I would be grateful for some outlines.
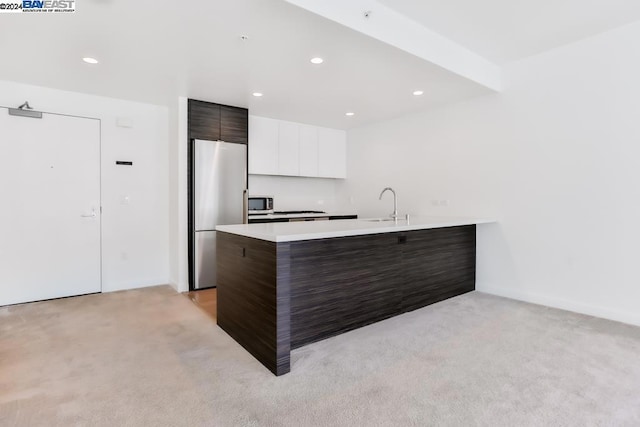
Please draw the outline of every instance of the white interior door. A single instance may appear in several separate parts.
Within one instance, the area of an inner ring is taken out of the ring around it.
[[[99,120],[48,114],[44,114],[42,119],[11,116],[6,108],[0,109],[0,305],[11,304],[99,292],[101,291],[100,194],[100,125]]]

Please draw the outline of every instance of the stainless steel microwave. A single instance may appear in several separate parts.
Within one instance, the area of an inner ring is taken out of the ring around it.
[[[274,200],[272,196],[248,196],[248,214],[269,214],[274,212]]]

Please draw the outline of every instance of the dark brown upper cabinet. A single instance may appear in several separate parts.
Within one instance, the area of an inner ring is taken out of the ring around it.
[[[248,140],[248,110],[241,108],[225,106],[220,106],[221,115],[220,140],[227,142],[247,144]]]
[[[190,99],[188,103],[188,116],[189,139],[220,140],[227,142],[247,144],[248,140],[248,110],[243,108],[228,106]]]
[[[190,99],[188,105],[189,139],[196,139],[213,140],[215,141],[220,139],[220,134],[221,114],[219,105]]]

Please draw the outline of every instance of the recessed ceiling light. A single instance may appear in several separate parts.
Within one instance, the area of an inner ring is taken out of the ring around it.
[[[310,62],[314,64],[320,64],[324,62],[323,58],[317,57],[312,58],[310,61]]]
[[[413,92],[414,97],[415,96],[418,96],[423,95],[424,92],[421,90],[417,90]]]
[[[347,116],[353,116],[356,114],[353,112],[348,112],[344,114]]]
[[[84,62],[91,64],[98,64],[99,61],[97,59],[90,57],[86,57],[82,58]]]
[[[263,93],[259,92],[254,92],[252,95],[255,97],[262,97],[263,95]]]

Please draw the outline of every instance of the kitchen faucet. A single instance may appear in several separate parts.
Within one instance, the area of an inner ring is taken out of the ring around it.
[[[395,191],[390,187],[385,187],[380,194],[379,199],[380,200],[381,200],[384,193],[388,190],[392,192],[393,193],[394,207],[393,213],[389,216],[394,219],[398,219],[397,202],[397,196]]]

